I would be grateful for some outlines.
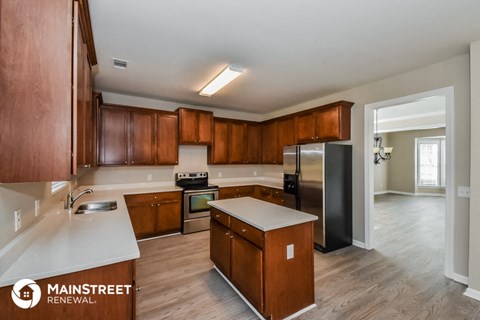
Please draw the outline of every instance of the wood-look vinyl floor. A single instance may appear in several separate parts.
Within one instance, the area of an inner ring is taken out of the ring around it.
[[[353,246],[327,254],[315,252],[315,282],[316,308],[297,318],[302,320],[319,319],[480,319],[480,302],[462,295],[466,286],[443,277],[444,235],[444,197],[414,197],[395,195],[376,196],[375,207],[375,249],[370,251]],[[141,256],[137,263],[137,284],[142,287],[137,296],[137,320],[164,319],[256,319],[258,318],[213,269],[209,257],[209,232],[201,232],[196,234],[173,236],[139,243]]]

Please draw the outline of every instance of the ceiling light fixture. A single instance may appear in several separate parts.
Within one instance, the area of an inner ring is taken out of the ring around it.
[[[229,65],[218,75],[205,86],[199,93],[199,94],[203,96],[210,97],[225,86],[236,78],[244,72],[243,68],[233,66]]]

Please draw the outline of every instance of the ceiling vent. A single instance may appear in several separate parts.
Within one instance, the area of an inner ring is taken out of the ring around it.
[[[122,69],[126,69],[127,67],[127,62],[126,60],[122,60],[114,58],[112,58],[113,60],[113,64],[114,68]]]

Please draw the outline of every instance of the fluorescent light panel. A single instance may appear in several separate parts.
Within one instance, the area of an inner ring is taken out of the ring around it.
[[[230,65],[226,68],[217,76],[204,87],[199,93],[200,95],[210,97],[236,78],[243,73],[243,68],[235,67]]]

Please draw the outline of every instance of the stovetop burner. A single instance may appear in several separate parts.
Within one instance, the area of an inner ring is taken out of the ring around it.
[[[218,189],[218,186],[214,185],[208,183],[208,172],[194,172],[190,173],[175,173],[175,182],[176,186],[184,188],[184,190],[205,190]]]

